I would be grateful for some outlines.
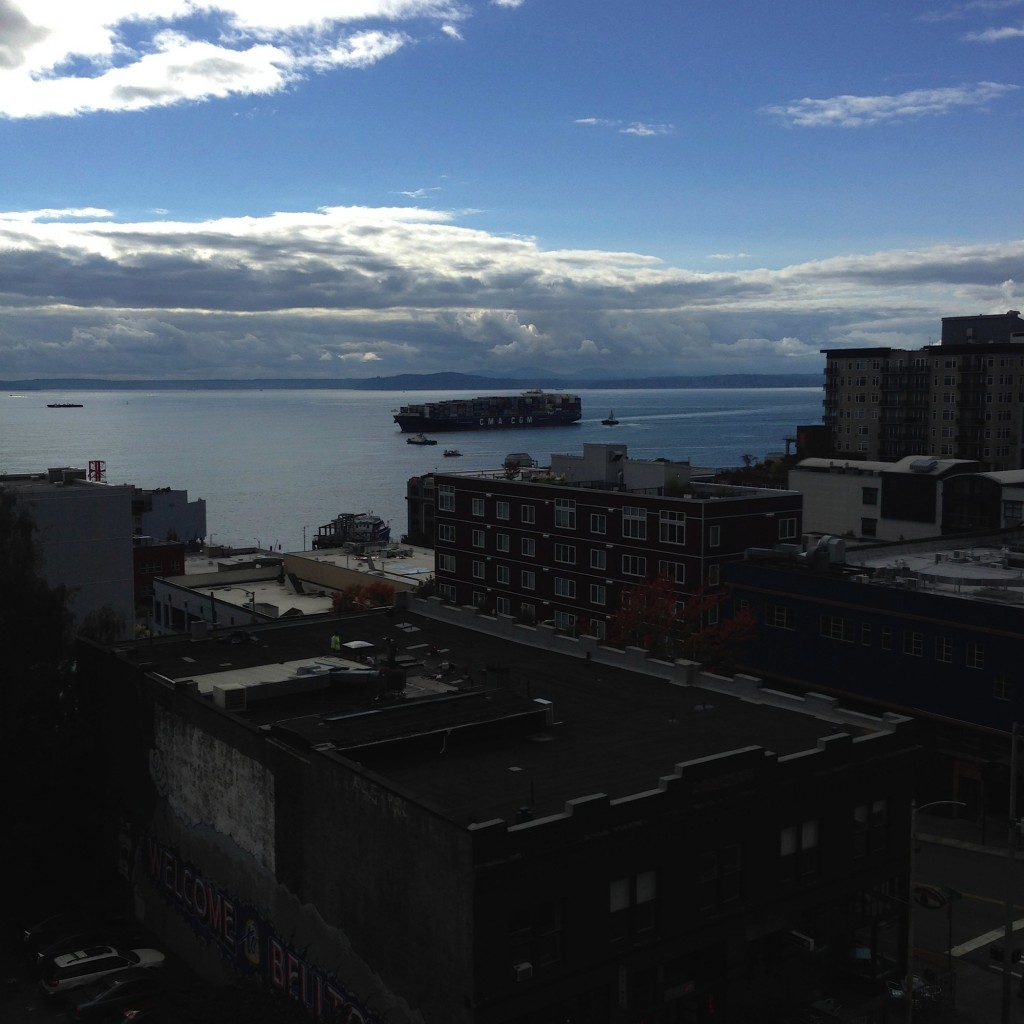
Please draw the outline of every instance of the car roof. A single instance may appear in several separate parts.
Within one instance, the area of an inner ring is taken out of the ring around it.
[[[60,955],[55,958],[56,965],[60,967],[68,966],[86,959],[94,959],[109,956],[118,955],[118,951],[113,947],[108,945],[95,945]]]

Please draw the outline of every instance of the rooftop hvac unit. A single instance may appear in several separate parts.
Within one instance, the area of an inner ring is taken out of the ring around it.
[[[513,980],[517,983],[529,980],[533,977],[533,965],[529,962],[521,962],[513,966]]]
[[[235,683],[213,686],[213,693],[214,703],[219,707],[232,711],[245,710],[247,705],[247,694],[245,685]]]

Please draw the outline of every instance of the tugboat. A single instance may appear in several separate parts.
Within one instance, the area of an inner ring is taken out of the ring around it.
[[[420,445],[437,445],[437,439],[427,438],[422,432],[406,438],[407,444]]]
[[[461,457],[462,453],[457,449],[451,448],[453,449],[445,449],[443,453],[444,457]]]
[[[619,425],[619,420],[615,416],[613,408],[609,413],[608,417],[601,420],[601,424],[608,426]]]

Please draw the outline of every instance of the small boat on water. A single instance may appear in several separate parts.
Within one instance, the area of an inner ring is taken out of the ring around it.
[[[462,453],[457,449],[445,449],[443,453],[444,457],[461,457]]]
[[[437,439],[427,438],[424,434],[420,433],[409,437],[406,440],[408,444],[419,445],[437,445]]]
[[[607,417],[601,420],[601,424],[608,426],[619,425],[619,420],[615,416],[613,408]]]
[[[47,408],[82,408],[84,403],[66,402],[57,402],[55,403],[47,403]]]

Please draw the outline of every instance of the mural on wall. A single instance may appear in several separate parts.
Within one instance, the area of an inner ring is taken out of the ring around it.
[[[185,917],[196,935],[216,948],[241,973],[259,976],[264,983],[300,1001],[315,1016],[335,1024],[384,1024],[383,1019],[368,1010],[339,984],[335,978],[305,958],[302,952],[280,938],[270,920],[253,905],[223,890],[214,880],[203,876],[201,870],[151,834],[146,837],[144,851],[146,873],[163,899]]]

